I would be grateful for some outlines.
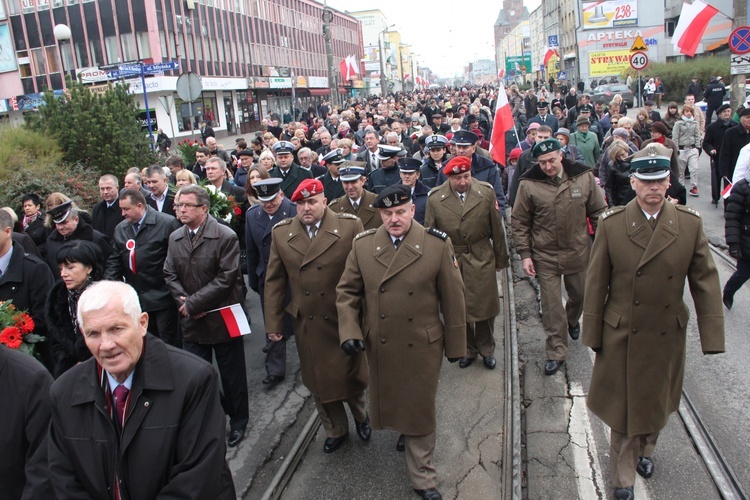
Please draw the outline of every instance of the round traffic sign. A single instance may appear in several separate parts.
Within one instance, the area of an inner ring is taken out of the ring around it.
[[[731,52],[735,54],[742,55],[750,52],[750,26],[741,26],[732,31],[728,40]]]
[[[197,73],[189,72],[188,73],[184,73],[179,76],[176,83],[176,90],[179,96],[183,101],[190,102],[197,100],[200,96],[202,91],[202,81]]]
[[[643,52],[634,52],[630,57],[630,65],[633,69],[637,70],[641,70],[645,68],[648,64],[649,60],[647,54]]]

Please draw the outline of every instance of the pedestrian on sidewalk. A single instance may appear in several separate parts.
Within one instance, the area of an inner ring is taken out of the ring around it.
[[[685,366],[686,334],[689,312],[683,298],[685,279],[689,280],[703,352],[707,354],[724,353],[724,329],[718,272],[710,253],[700,217],[692,208],[665,202],[670,173],[670,157],[658,153],[659,146],[647,146],[631,159],[631,185],[637,196],[625,206],[612,208],[601,215],[588,269],[583,308],[583,343],[593,349],[596,354],[587,403],[590,410],[611,428],[610,457],[614,499],[632,499],[636,472],[648,479],[654,472],[653,452],[660,432],[679,405]]]

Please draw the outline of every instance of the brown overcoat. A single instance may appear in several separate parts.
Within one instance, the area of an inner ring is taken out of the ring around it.
[[[363,192],[357,212],[355,213],[349,200],[347,194],[332,201],[329,206],[335,213],[348,213],[359,217],[365,230],[374,229],[378,228],[383,224],[382,219],[377,209],[372,206],[377,196],[375,193],[363,189]]]
[[[336,289],[355,235],[363,231],[361,221],[351,214],[337,214],[326,208],[317,236],[311,242],[305,225],[296,217],[281,221],[273,228],[270,255],[265,277],[265,332],[281,332],[283,327],[283,311],[288,312],[292,318],[304,385],[324,403],[343,400],[358,394],[367,387],[367,370],[364,352],[350,357],[340,348],[338,315],[336,309]],[[287,282],[291,288],[291,301],[285,306]]]
[[[434,227],[446,233],[451,239],[460,267],[461,274],[466,285],[466,322],[482,321],[497,316],[500,311],[499,295],[497,285],[496,270],[509,266],[509,259],[506,245],[505,232],[497,206],[496,195],[492,186],[487,183],[473,179],[463,206],[448,181],[432,189],[428,196],[425,220],[425,226]]]
[[[370,375],[369,399],[372,426],[377,429],[390,428],[408,435],[424,435],[434,431],[436,423],[435,401],[443,353],[450,358],[458,358],[466,355],[464,288],[449,239],[440,231],[429,232],[414,220],[411,228],[396,252],[391,238],[384,227],[358,235],[346,262],[346,267],[337,288],[340,342],[352,339],[365,339]]]
[[[623,207],[617,207],[602,214],[592,250],[585,291],[583,321],[583,344],[600,350],[596,355],[588,398],[588,407],[615,431],[629,435],[646,434],[659,431],[666,425],[669,415],[678,408],[683,380],[686,351],[686,333],[689,311],[683,300],[686,277],[697,313],[697,321],[703,353],[724,352],[724,325],[719,277],[704,234],[700,217],[692,208],[665,203],[652,230],[636,200]]]

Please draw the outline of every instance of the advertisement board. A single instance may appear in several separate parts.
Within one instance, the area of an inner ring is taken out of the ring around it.
[[[507,56],[505,60],[506,66],[506,75],[511,77],[518,75],[524,75],[532,70],[531,54],[527,53],[522,56]]]
[[[589,76],[595,77],[604,76],[612,76],[619,75],[630,67],[630,50],[616,50],[614,51],[598,51],[589,53]]]
[[[637,4],[637,0],[608,0],[596,2],[585,2],[582,4],[583,30],[608,28],[629,27],[634,27],[638,25]]]

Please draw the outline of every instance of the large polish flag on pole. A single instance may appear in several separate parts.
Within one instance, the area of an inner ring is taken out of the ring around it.
[[[502,83],[499,88],[493,126],[490,143],[490,153],[494,161],[504,166],[506,165],[506,154],[505,133],[513,127],[514,123],[506,93]]]
[[[672,38],[672,42],[675,50],[690,57],[694,57],[701,40],[710,21],[719,11],[712,6],[707,4],[700,0],[696,0],[691,4],[683,3],[681,14]]]

